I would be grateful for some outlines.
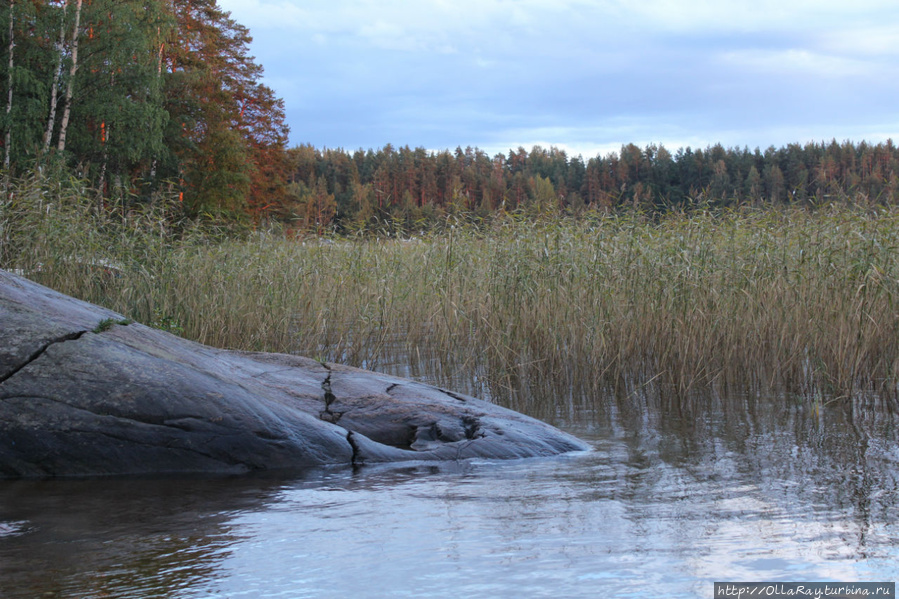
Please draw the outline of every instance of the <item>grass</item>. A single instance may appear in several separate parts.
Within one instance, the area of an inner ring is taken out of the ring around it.
[[[114,325],[127,326],[133,322],[128,319],[110,319],[102,319],[92,331],[93,333],[98,334],[102,333],[112,328]]]
[[[509,216],[478,226],[447,227],[444,233],[411,240],[381,238],[295,240],[270,232],[230,237],[186,227],[171,228],[171,205],[116,216],[69,187],[30,181],[0,211],[0,267],[16,269],[51,287],[116,310],[126,316],[213,346],[292,353],[418,377],[514,405],[539,397],[564,399],[653,387],[681,395],[708,388],[773,389],[825,401],[868,394],[894,398],[899,374],[899,208],[831,206],[813,210],[792,208],[701,211],[652,219],[639,215],[595,215],[578,220],[521,221]]]

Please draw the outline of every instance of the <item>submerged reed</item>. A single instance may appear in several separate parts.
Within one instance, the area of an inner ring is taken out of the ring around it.
[[[295,353],[413,376],[512,402],[529,393],[565,398],[615,389],[630,391],[651,386],[683,394],[708,387],[751,386],[828,399],[871,393],[894,398],[899,368],[899,208],[787,208],[672,214],[655,220],[638,215],[596,215],[576,221],[524,222],[508,216],[481,227],[448,228],[444,234],[415,239],[289,239],[269,232],[218,240],[203,234],[174,236],[156,214],[113,222],[79,200],[59,194],[48,209],[45,195],[31,200],[41,208],[7,204],[0,214],[6,248],[0,247],[0,267],[18,269],[44,284],[117,310],[128,317],[214,346]]]

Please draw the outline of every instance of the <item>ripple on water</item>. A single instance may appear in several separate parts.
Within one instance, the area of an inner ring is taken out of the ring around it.
[[[14,536],[24,534],[28,529],[28,523],[25,521],[0,521],[0,538]]]
[[[4,599],[41,596],[206,598],[211,597],[426,597],[442,595],[557,597],[636,596],[707,597],[715,580],[893,580],[899,577],[899,490],[895,433],[855,435],[835,418],[833,432],[776,406],[739,415],[735,422],[710,417],[686,428],[671,420],[647,418],[590,429],[595,451],[557,458],[499,462],[476,460],[457,464],[397,465],[322,470],[292,479],[256,479],[0,483],[0,586]]]

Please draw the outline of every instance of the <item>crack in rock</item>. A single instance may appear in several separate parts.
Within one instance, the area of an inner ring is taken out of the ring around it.
[[[84,330],[70,333],[52,340],[44,344],[28,357],[25,362],[14,368],[9,372],[0,376],[0,384],[4,383],[26,367],[38,359],[53,345],[79,339],[89,331]]]
[[[442,388],[438,388],[438,390],[445,395],[449,396],[451,398],[463,403],[467,403],[467,399],[458,394],[448,390]]]
[[[321,420],[335,424],[339,421],[343,414],[342,412],[332,412],[330,407],[337,399],[332,390],[331,385],[331,379],[332,373],[331,369],[326,363],[322,362],[322,366],[327,370],[328,374],[324,381],[322,382],[321,387],[323,391],[323,400],[325,404],[325,409],[318,414]]]
[[[465,434],[466,439],[471,440],[484,437],[486,436],[485,432],[481,430],[481,426],[480,421],[476,416],[467,415],[462,417],[462,421],[464,426]]]
[[[354,466],[359,465],[363,462],[360,458],[360,449],[353,436],[353,432],[348,430],[346,438],[352,449],[351,464]]]
[[[457,460],[465,459],[462,453],[478,439],[486,437],[485,431],[481,430],[481,424],[479,418],[471,415],[462,416],[462,422],[464,426],[466,441],[458,446],[456,457]]]

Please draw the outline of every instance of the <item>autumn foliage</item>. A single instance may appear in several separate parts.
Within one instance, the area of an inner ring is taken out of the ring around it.
[[[263,69],[248,54],[249,32],[210,0],[15,0],[0,8],[4,51],[2,88],[5,111],[0,111],[4,136],[2,149],[11,171],[21,173],[47,166],[65,165],[100,190],[104,197],[139,200],[158,190],[168,191],[183,200],[187,213],[262,214],[285,198],[287,132],[282,101],[260,81]]]
[[[556,148],[521,148],[493,156],[474,148],[437,152],[388,145],[377,151],[320,150],[307,145],[290,149],[289,206],[293,207],[292,218],[302,225],[318,228],[329,225],[342,230],[387,223],[408,230],[436,222],[449,214],[488,215],[503,211],[535,216],[629,209],[651,213],[702,207],[721,207],[737,205],[818,205],[836,202],[894,204],[899,201],[899,149],[890,141],[878,144],[833,141],[754,150],[716,146],[700,149],[682,148],[671,154],[664,146],[624,144],[619,152],[585,159]]]

